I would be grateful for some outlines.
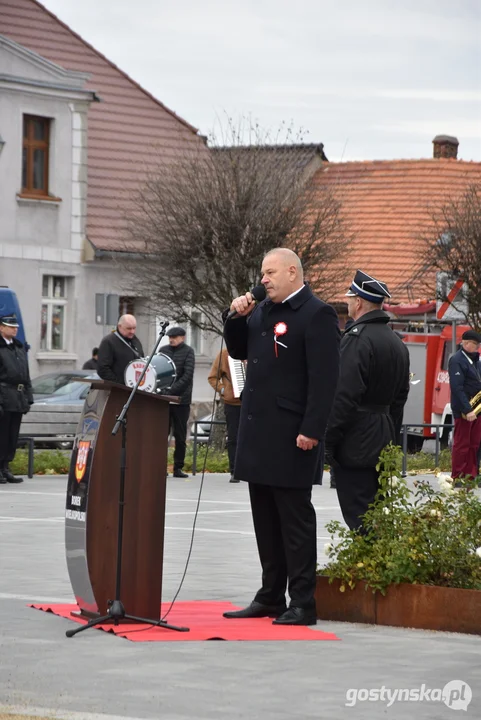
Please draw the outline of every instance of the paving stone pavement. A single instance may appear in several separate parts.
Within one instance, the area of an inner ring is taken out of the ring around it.
[[[29,478],[21,485],[0,486],[0,712],[75,720],[111,720],[137,718],[171,720],[304,719],[425,718],[441,719],[455,717],[458,711],[437,700],[409,701],[367,701],[356,690],[438,689],[454,679],[468,683],[473,695],[464,717],[481,718],[481,646],[480,637],[340,623],[318,623],[318,629],[336,633],[341,642],[223,642],[133,643],[93,629],[67,640],[65,633],[71,622],[27,607],[33,601],[69,602],[73,599],[65,562],[63,522],[66,476]],[[240,605],[250,602],[261,579],[245,483],[229,484],[227,475],[206,475],[190,564],[179,600],[229,600]],[[191,538],[191,530],[201,479],[199,475],[187,481],[168,478],[163,599],[172,599],[182,576]],[[317,509],[319,558],[322,563],[326,521],[341,517],[335,492],[326,485],[314,489],[313,500]]]

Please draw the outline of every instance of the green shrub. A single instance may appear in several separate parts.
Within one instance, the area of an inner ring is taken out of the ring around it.
[[[34,474],[68,474],[70,463],[70,451],[45,449],[47,450],[36,450],[34,454]],[[207,458],[206,472],[215,473],[227,473],[229,468],[227,452],[218,453],[210,449]],[[10,464],[10,468],[13,473],[19,475],[27,475],[28,469],[28,451],[24,449],[18,449],[14,459]],[[202,472],[206,451],[205,447],[198,445],[196,473]],[[184,468],[186,472],[192,472],[193,462],[193,447],[188,445]],[[168,467],[172,472],[174,448],[168,448]]]
[[[407,471],[419,473],[433,471],[437,469],[445,471],[451,471],[451,451],[447,448],[439,452],[439,459],[436,465],[434,455],[428,453],[422,452],[407,456]]]
[[[229,470],[229,464],[227,452],[219,452],[209,449],[207,455],[206,472],[215,473],[227,473]],[[201,473],[203,468],[206,454],[206,447],[198,443],[197,448],[196,473]],[[189,445],[187,448],[184,467],[184,472],[192,472],[193,464],[193,446]],[[173,458],[174,448],[169,448],[168,453],[168,467],[171,472],[173,465]]]
[[[45,449],[47,450],[35,451],[34,460],[34,474],[67,474],[69,469],[70,451]],[[431,472],[437,469],[444,470],[451,470],[451,452],[447,449],[440,452],[438,466],[434,461],[434,456],[427,453],[419,453],[408,456],[407,467],[409,472],[418,473]],[[217,473],[228,473],[229,465],[227,451],[219,452],[209,449],[206,468],[206,472]],[[13,473],[27,475],[28,461],[27,450],[21,449],[17,451],[14,461],[10,465]],[[197,444],[197,472],[202,472],[206,450],[204,444]],[[193,445],[188,444],[184,469],[188,472],[192,472],[193,462]],[[174,448],[168,448],[168,467],[172,470]],[[326,470],[330,469],[326,466]]]
[[[423,584],[481,590],[481,501],[474,491],[475,481],[456,481],[456,489],[450,476],[438,475],[439,490],[424,480],[415,481],[414,495],[400,476],[402,454],[400,449],[391,445],[383,450],[380,459],[380,488],[374,502],[364,516],[365,536],[350,530],[338,521],[331,521],[326,527],[332,538],[326,549],[329,560],[326,566],[320,569],[320,573],[341,581],[341,591],[363,580],[371,588],[385,593],[389,585],[397,583]]]
[[[35,451],[34,456],[34,474],[68,474],[70,462],[70,451],[56,450],[47,450]],[[14,459],[10,464],[10,470],[15,474],[22,475],[26,475],[28,471],[28,451],[21,449],[17,451]]]

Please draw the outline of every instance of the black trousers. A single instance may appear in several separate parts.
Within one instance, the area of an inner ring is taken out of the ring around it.
[[[224,408],[227,430],[227,441],[226,445],[228,454],[229,464],[229,470],[232,475],[234,471],[236,450],[237,446],[237,439],[240,417],[241,409],[241,405],[230,405],[224,402]]]
[[[187,427],[190,410],[190,405],[180,405],[170,404],[170,429],[174,436],[175,443],[174,454],[174,470],[182,470],[184,465],[186,450]]]
[[[19,412],[11,412],[5,411],[0,418],[0,470],[5,469],[14,458],[16,451],[18,438],[23,414]]]
[[[266,605],[283,606],[285,602],[285,594],[287,584],[292,606],[309,609],[315,609],[315,598],[317,551],[316,515],[311,500],[311,488],[303,489],[282,488],[249,483],[251,505],[258,549],[262,570],[262,586],[255,596],[256,601]]]
[[[337,494],[344,519],[349,528],[362,531],[362,517],[368,509],[369,504],[373,502],[379,486],[378,477],[378,473],[375,468],[368,468],[358,469],[346,468],[336,464],[335,467],[335,477]]]

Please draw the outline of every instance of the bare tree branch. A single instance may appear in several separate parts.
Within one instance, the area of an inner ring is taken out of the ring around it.
[[[315,188],[292,145],[274,147],[263,144],[258,128],[253,129],[257,143],[246,147],[240,144],[240,135],[236,130],[231,133],[232,144],[227,147],[195,148],[171,163],[160,162],[155,172],[149,175],[134,200],[134,209],[127,218],[128,232],[125,249],[137,253],[139,259],[123,263],[123,274],[129,279],[133,292],[149,299],[154,312],[167,314],[180,322],[191,321],[202,329],[218,333],[222,330],[221,313],[233,298],[259,283],[262,258],[273,247],[288,246],[299,254],[312,289],[327,300],[332,299],[347,280],[333,261],[347,251],[352,238],[342,214],[341,202],[332,190]]]
[[[420,258],[426,270],[446,273],[451,280],[463,279],[467,286],[467,293],[461,293],[450,304],[462,311],[459,303],[466,299],[468,306],[468,312],[464,313],[466,321],[477,330],[481,330],[481,184],[469,185],[460,197],[451,199],[432,215],[433,223],[430,230],[423,234]],[[441,300],[450,302],[446,290],[443,290]]]

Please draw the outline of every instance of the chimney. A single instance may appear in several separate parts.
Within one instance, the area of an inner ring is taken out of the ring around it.
[[[433,140],[433,158],[448,158],[457,159],[457,152],[459,143],[456,137],[445,135],[437,135]]]

